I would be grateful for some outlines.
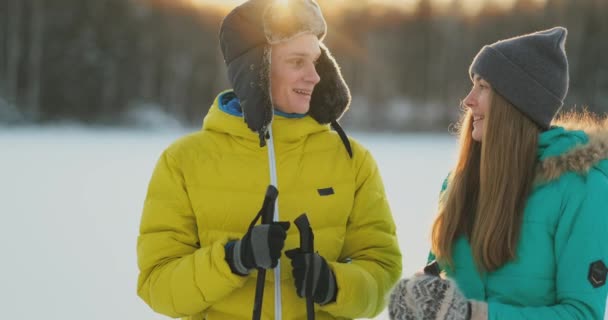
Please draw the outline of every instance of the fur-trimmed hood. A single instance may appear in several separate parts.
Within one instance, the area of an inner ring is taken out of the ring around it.
[[[265,145],[265,137],[273,116],[273,104],[270,91],[270,60],[272,44],[283,42],[302,34],[314,34],[321,41],[326,34],[327,26],[318,4],[313,0],[291,0],[285,3],[277,0],[249,0],[232,10],[224,19],[220,27],[220,44],[227,68],[229,80],[241,104],[247,126],[259,135],[261,145]],[[320,42],[321,55],[317,62],[316,68],[321,81],[316,85],[312,95],[308,114],[320,124],[335,123],[349,107],[351,98],[349,89],[342,76],[338,65],[327,48]]]
[[[608,118],[600,120],[592,117],[572,115],[553,122],[553,128],[541,134],[539,145],[539,155],[540,161],[537,170],[537,181],[544,182],[555,180],[567,172],[575,172],[585,175],[602,161],[608,159]],[[604,165],[602,170],[608,176],[608,165]]]

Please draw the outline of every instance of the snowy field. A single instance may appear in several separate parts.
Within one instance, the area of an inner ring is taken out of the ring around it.
[[[168,319],[152,312],[136,295],[136,240],[142,205],[150,175],[158,157],[165,147],[186,131],[155,131],[103,129],[86,129],[74,127],[60,128],[0,129],[0,319],[11,320],[31,319],[72,320],[123,319],[127,320]],[[372,151],[379,165],[398,227],[399,240],[404,257],[403,276],[409,276],[424,265],[429,246],[429,232],[441,184],[455,157],[456,139],[448,135],[411,135],[363,134],[351,133]],[[386,312],[375,319],[388,319]]]

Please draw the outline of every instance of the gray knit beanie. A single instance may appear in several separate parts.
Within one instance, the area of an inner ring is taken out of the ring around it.
[[[477,74],[491,84],[494,89],[524,114],[536,123],[543,129],[548,129],[553,118],[563,105],[563,101],[568,91],[569,82],[568,63],[565,51],[565,43],[567,35],[567,29],[560,27],[550,29],[499,41],[483,47],[474,59],[469,70],[470,77]]]

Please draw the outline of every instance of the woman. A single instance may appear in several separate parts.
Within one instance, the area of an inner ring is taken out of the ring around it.
[[[442,272],[442,277],[420,274],[400,282],[391,294],[390,313],[392,319],[604,319],[607,291],[606,278],[608,259],[608,242],[604,239],[608,233],[608,121],[593,120],[587,115],[572,116],[552,121],[562,104],[568,88],[568,64],[564,48],[567,32],[563,27],[551,29],[504,40],[482,48],[469,69],[473,86],[463,103],[466,109],[460,130],[460,151],[458,161],[444,185],[438,214],[432,229],[432,260],[436,259]]]
[[[202,130],[178,140],[163,153],[152,176],[144,207],[138,241],[139,295],[153,310],[169,316],[190,319],[251,319],[254,303],[257,269],[274,269],[274,276],[266,277],[262,310],[262,319],[304,319],[307,311],[305,295],[313,294],[316,319],[373,317],[384,309],[384,298],[399,277],[401,270],[401,257],[396,238],[394,224],[377,167],[369,152],[339,129],[337,121],[350,103],[350,94],[329,51],[321,42],[326,32],[326,25],[318,5],[312,0],[291,0],[288,5],[266,0],[251,0],[236,8],[225,17],[220,29],[220,42],[233,89],[219,94],[204,120]],[[248,227],[260,209],[268,184],[276,186],[279,192],[274,223]],[[299,232],[288,224],[305,211],[314,232],[316,254],[299,250]],[[330,122],[339,133],[329,131]]]

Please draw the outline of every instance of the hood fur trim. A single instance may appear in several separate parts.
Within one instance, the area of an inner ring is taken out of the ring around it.
[[[537,181],[542,182],[546,182],[554,180],[567,172],[575,172],[583,174],[587,174],[590,169],[601,160],[608,159],[608,118],[599,119],[588,114],[571,114],[553,122],[552,125],[561,126],[568,130],[581,130],[586,132],[590,141],[586,144],[578,146],[560,156],[548,158],[539,163],[537,170]]]
[[[317,3],[311,0],[291,0],[284,4],[276,0],[268,6],[264,13],[263,23],[265,36],[269,44],[275,44],[292,39],[302,34],[310,33],[316,35],[321,41],[326,34],[327,26],[325,20]]]

